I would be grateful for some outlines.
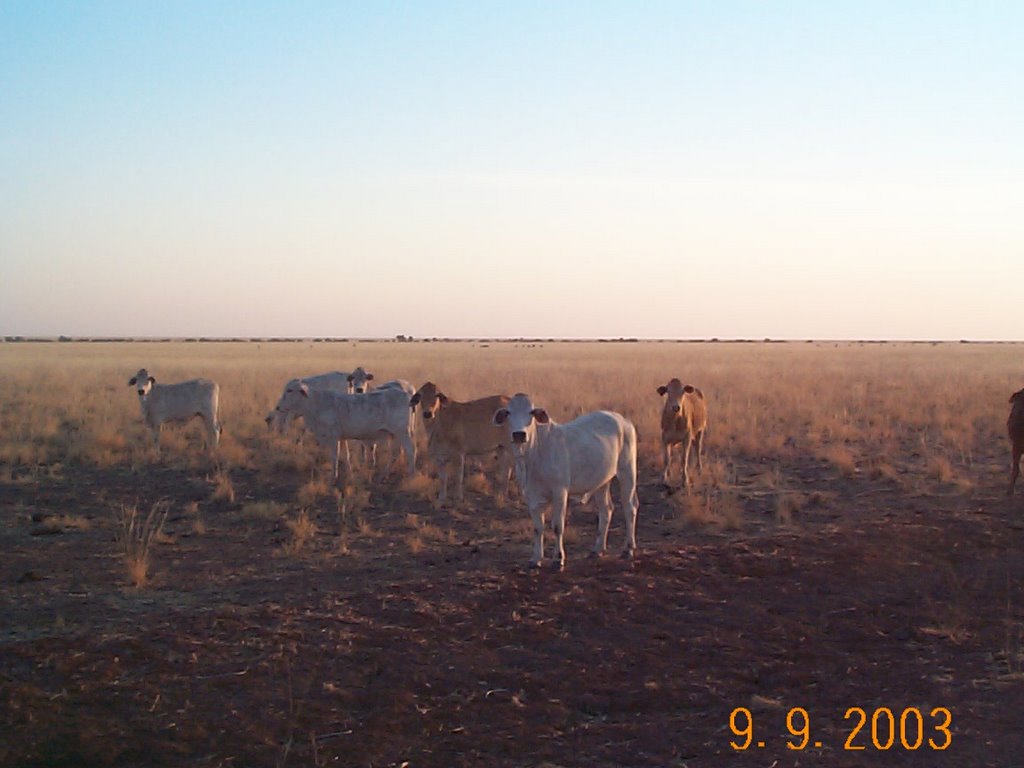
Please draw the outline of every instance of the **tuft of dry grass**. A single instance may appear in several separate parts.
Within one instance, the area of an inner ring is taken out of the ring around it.
[[[292,534],[291,540],[285,543],[282,547],[284,554],[294,556],[302,552],[313,539],[318,531],[316,524],[310,517],[306,509],[301,509],[296,517],[285,521],[286,526]]]
[[[709,491],[702,494],[675,494],[669,497],[671,505],[675,508],[680,519],[688,524],[700,527],[713,527],[725,530],[741,530],[744,522],[743,507],[737,494],[730,492],[715,495]]]
[[[192,529],[194,534],[198,536],[204,535],[207,531],[207,527],[200,514],[198,502],[193,501],[187,505],[185,512],[187,517],[192,518]]]
[[[296,500],[299,505],[305,507],[314,506],[319,499],[332,496],[335,492],[333,485],[324,478],[312,478],[301,486],[296,493]]]
[[[244,518],[253,518],[263,520],[276,520],[282,517],[288,507],[284,504],[271,501],[259,501],[245,504],[242,507],[239,514]]]
[[[166,502],[158,502],[153,504],[148,514],[142,517],[134,505],[122,505],[117,512],[116,538],[121,548],[129,578],[133,586],[140,588],[148,584],[151,546],[161,533],[169,508]]]
[[[439,481],[432,478],[422,472],[419,472],[411,477],[403,478],[399,486],[401,490],[428,502],[434,502],[438,496],[439,488]]]
[[[235,492],[234,487],[229,475],[223,470],[219,470],[211,476],[207,476],[207,481],[212,483],[214,487],[210,497],[212,501],[222,501],[232,505],[235,501]]]
[[[776,495],[775,506],[775,519],[778,524],[786,526],[793,525],[796,517],[807,504],[808,500],[804,495],[797,492],[789,491],[781,491]]]
[[[468,475],[465,479],[465,490],[483,495],[492,495],[493,491],[492,484],[486,475],[479,471]]]
[[[846,445],[840,444],[831,444],[817,451],[818,457],[835,467],[844,477],[853,477],[857,471],[857,463],[854,455]]]

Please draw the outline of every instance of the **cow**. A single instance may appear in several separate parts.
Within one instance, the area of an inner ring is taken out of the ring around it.
[[[657,393],[665,398],[661,419],[661,437],[664,464],[663,481],[666,486],[670,486],[670,476],[673,446],[680,445],[682,452],[682,474],[683,484],[688,488],[691,484],[689,469],[691,446],[695,448],[698,471],[702,470],[702,450],[703,438],[707,425],[707,407],[703,393],[698,389],[690,385],[685,385],[677,378],[672,378],[666,385],[657,387]]]
[[[543,408],[534,407],[528,394],[518,393],[512,397],[507,407],[497,409],[493,416],[494,424],[505,426],[516,453],[516,476],[532,517],[534,532],[533,549],[530,566],[539,569],[543,560],[544,506],[549,502],[552,507],[552,523],[555,539],[555,568],[562,569],[565,563],[564,534],[568,497],[576,494],[593,495],[598,503],[598,531],[593,550],[595,556],[604,555],[612,512],[610,485],[612,478],[618,479],[626,538],[623,557],[632,558],[636,549],[636,523],[639,505],[637,494],[637,437],[634,425],[621,414],[611,411],[590,412],[564,424],[555,423]]]
[[[285,385],[285,389],[298,383],[305,383],[309,389],[351,393],[352,387],[350,382],[351,372],[334,371],[321,374],[292,379]],[[270,411],[265,420],[268,426],[282,433],[295,416],[286,415],[275,409]]]
[[[287,418],[302,416],[306,429],[313,433],[319,444],[329,449],[334,481],[339,478],[339,457],[343,453],[346,465],[350,469],[347,439],[370,440],[385,436],[391,436],[399,441],[406,453],[409,477],[415,473],[415,447],[412,437],[412,425],[408,394],[400,388],[387,388],[360,395],[313,389],[303,382],[294,380],[286,386],[275,408],[275,413],[282,415],[274,423],[283,424]]]
[[[365,378],[356,375],[363,370],[360,366],[349,377],[349,385],[350,393],[357,394],[363,394],[371,391],[369,387],[365,382],[374,379],[373,374],[365,374]],[[379,385],[375,390],[393,389],[400,390],[410,397],[415,393],[415,388],[405,379],[393,379]],[[378,440],[362,442],[362,455],[364,462],[370,466],[375,467],[378,444]],[[411,417],[410,430],[415,436],[416,426],[415,413]],[[363,381],[363,386],[357,388],[357,383]]]
[[[1021,457],[1024,452],[1024,388],[1012,394],[1009,401],[1012,407],[1007,422],[1007,429],[1011,444],[1012,461],[1011,470],[1011,476],[1007,496],[1013,496],[1015,484],[1019,475]]]
[[[495,410],[509,406],[509,397],[502,395],[494,395],[465,402],[451,400],[432,382],[427,381],[410,398],[410,407],[414,409],[419,405],[422,420],[428,435],[428,450],[439,471],[440,487],[437,504],[444,504],[447,499],[450,463],[457,460],[456,499],[461,502],[464,497],[464,477],[466,456],[490,454],[498,450],[501,457],[499,473],[504,479],[503,495],[507,497],[512,469],[512,456],[506,431],[492,420]]]
[[[171,384],[158,384],[155,378],[143,367],[129,380],[128,385],[136,388],[144,423],[151,430],[154,444],[159,451],[159,436],[164,424],[170,422],[186,422],[196,417],[202,418],[206,429],[206,450],[211,451],[218,447],[222,428],[218,418],[219,387],[213,380],[202,378]]]

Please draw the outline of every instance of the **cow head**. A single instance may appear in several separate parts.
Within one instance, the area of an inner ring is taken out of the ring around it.
[[[673,378],[666,385],[657,387],[658,394],[665,397],[665,411],[673,413],[680,413],[683,396],[695,392],[695,388],[690,385],[685,385],[677,378]]]
[[[507,407],[499,409],[494,414],[493,423],[497,425],[504,425],[509,431],[510,439],[515,446],[522,446],[527,449],[533,442],[535,437],[537,424],[545,425],[550,423],[550,419],[546,411],[541,408],[535,408],[527,394],[518,393],[511,398]]]
[[[365,394],[369,389],[368,382],[374,380],[374,374],[366,372],[361,366],[348,375],[347,379],[350,393],[355,394]]]
[[[428,381],[410,398],[410,407],[414,408],[419,404],[425,423],[431,423],[437,416],[439,411],[450,402],[448,397],[438,389],[434,383]]]
[[[128,385],[136,388],[138,396],[142,398],[146,396],[156,382],[155,378],[148,373],[146,369],[141,369],[129,380]]]
[[[294,418],[302,413],[303,401],[309,397],[309,390],[308,385],[298,379],[291,379],[286,385],[277,403],[265,420],[269,428],[275,429],[278,433],[283,433],[288,425]]]

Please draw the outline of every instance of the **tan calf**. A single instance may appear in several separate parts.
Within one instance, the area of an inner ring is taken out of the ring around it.
[[[481,455],[500,451],[499,474],[504,477],[503,494],[507,496],[513,461],[512,453],[508,445],[508,431],[493,423],[493,415],[495,411],[508,405],[509,397],[496,395],[465,402],[450,400],[433,382],[427,382],[410,398],[410,407],[420,406],[423,422],[428,435],[428,451],[438,468],[441,485],[438,502],[446,502],[450,462],[458,460],[456,498],[462,500],[464,493],[465,460],[467,455]]]
[[[1015,484],[1019,475],[1021,457],[1024,452],[1024,388],[1014,393],[1010,396],[1011,411],[1007,421],[1007,429],[1011,444],[1012,457],[1011,474],[1008,495],[1013,495]]]
[[[666,397],[661,419],[661,425],[664,467],[663,482],[670,486],[670,474],[673,446],[682,445],[682,465],[683,483],[688,487],[691,483],[689,472],[689,461],[691,446],[695,447],[698,471],[702,470],[702,443],[707,424],[707,408],[703,393],[698,389],[689,385],[683,385],[679,379],[673,378],[666,385],[658,387],[657,394]]]

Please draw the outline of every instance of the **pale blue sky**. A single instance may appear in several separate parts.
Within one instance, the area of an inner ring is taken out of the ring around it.
[[[1024,217],[1024,4],[1017,2],[297,2],[0,2],[0,335],[485,336],[1019,339]]]

